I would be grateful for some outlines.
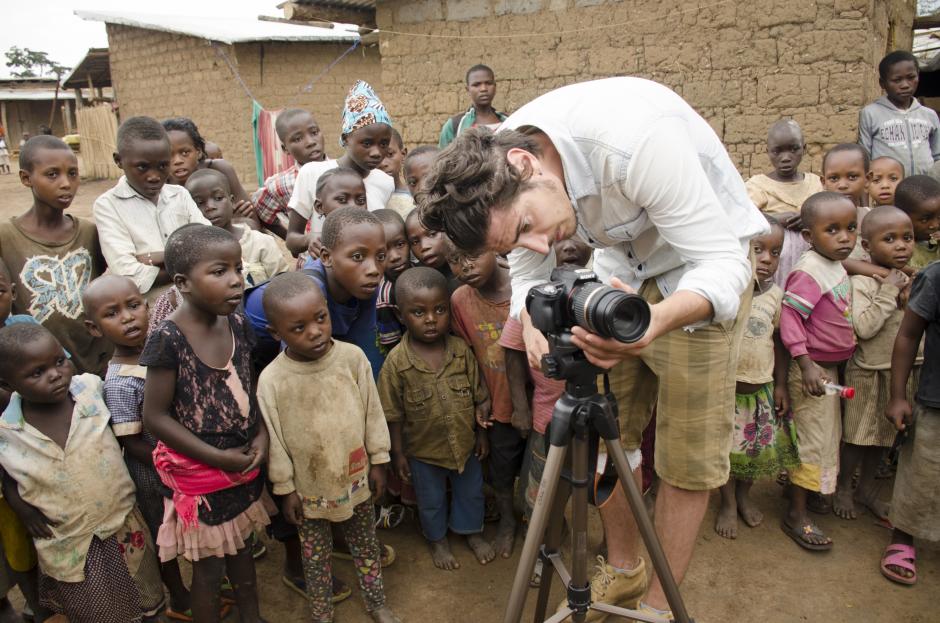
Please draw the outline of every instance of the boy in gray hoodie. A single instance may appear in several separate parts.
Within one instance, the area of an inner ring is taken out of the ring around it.
[[[919,81],[919,68],[917,60],[909,51],[894,51],[885,56],[879,64],[879,83],[886,95],[861,109],[859,120],[858,141],[868,152],[872,159],[887,156],[894,158],[903,164],[906,176],[929,173],[935,161],[940,160],[940,121],[936,112],[920,104],[914,97]]]

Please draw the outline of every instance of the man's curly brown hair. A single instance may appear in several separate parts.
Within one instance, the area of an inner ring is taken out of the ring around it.
[[[510,149],[518,148],[540,156],[540,150],[533,138],[514,130],[503,130],[497,133],[485,127],[476,127],[463,132],[438,156],[422,183],[422,189],[415,197],[421,223],[427,230],[444,232],[460,249],[470,252],[480,252],[485,248],[490,211],[506,209],[520,193],[528,188],[532,170],[528,167],[520,170],[508,164],[506,155]]]

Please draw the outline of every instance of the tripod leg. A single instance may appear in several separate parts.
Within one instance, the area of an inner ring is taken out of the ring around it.
[[[690,623],[690,619],[656,532],[647,512],[640,492],[635,482],[625,453],[618,439],[605,439],[608,454],[613,460],[621,484],[656,573],[662,586],[675,621],[679,623]]]
[[[535,560],[544,535],[560,478],[567,447],[551,445],[546,459],[546,463],[532,515],[513,583],[503,623],[519,623],[528,590],[528,583],[533,571]],[[546,578],[543,572],[543,583]]]
[[[559,554],[561,547],[565,521],[564,516],[565,508],[571,493],[571,486],[566,480],[561,479],[556,490],[550,511],[548,526],[544,540],[544,550],[547,555]],[[556,570],[552,564],[544,563],[533,619],[537,623],[541,623],[545,618],[552,583]]]

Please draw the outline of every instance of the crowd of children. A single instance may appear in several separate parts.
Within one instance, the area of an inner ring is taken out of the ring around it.
[[[31,138],[20,152],[20,178],[34,196],[30,209],[0,226],[0,463],[3,473],[0,526],[6,575],[19,586],[37,622],[59,613],[73,623],[147,621],[162,612],[174,620],[218,621],[236,604],[242,621],[262,621],[252,552],[265,529],[286,548],[283,581],[308,599],[311,621],[333,621],[333,604],[352,592],[331,573],[333,556],[353,560],[365,608],[375,622],[399,621],[386,603],[382,575],[397,554],[376,536],[376,526],[393,527],[402,520],[402,504],[413,505],[435,567],[448,571],[462,564],[447,535],[462,535],[479,565],[511,556],[518,531],[516,493],[524,500],[523,523],[532,509],[544,466],[546,429],[564,384],[529,366],[520,321],[509,317],[511,287],[507,262],[492,252],[468,254],[422,224],[414,199],[439,150],[434,145],[409,149],[370,85],[358,81],[347,96],[340,133],[344,156],[326,160],[322,128],[307,110],[284,110],[275,128],[294,166],[271,177],[249,198],[228,162],[207,156],[207,144],[191,120],[132,117],[119,126],[115,159],[125,176],[94,203],[95,225],[65,214],[79,187],[77,160],[65,143],[47,135]],[[822,157],[822,177],[799,170],[806,143],[797,122],[783,119],[768,130],[767,151],[773,170],[747,180],[750,197],[771,224],[770,233],[753,240],[753,292],[737,374],[731,476],[722,490],[715,531],[733,540],[740,517],[748,527],[760,524],[764,515],[748,494],[755,478],[778,477],[790,498],[782,530],[804,549],[829,550],[834,544],[808,512],[829,512],[853,520],[865,507],[895,530],[880,564],[883,575],[904,585],[916,582],[914,538],[938,539],[940,307],[940,183],[930,177],[940,122],[912,98],[910,54],[892,53],[879,67],[886,96],[862,112],[859,143],[837,144]],[[591,248],[572,238],[553,247],[557,265],[590,266]],[[898,450],[896,485],[888,508],[874,482],[890,449]],[[913,110],[919,130],[899,159],[897,119]],[[179,556],[193,565],[191,587],[181,578]],[[487,517],[498,521],[493,543],[482,537]],[[493,71],[477,65],[471,74],[489,85]],[[290,271],[282,246],[299,260]]]

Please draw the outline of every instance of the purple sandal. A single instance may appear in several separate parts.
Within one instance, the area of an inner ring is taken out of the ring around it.
[[[910,545],[892,543],[887,546],[880,564],[881,573],[888,579],[894,582],[905,585],[911,585],[915,584],[917,579],[915,566],[914,562],[916,558],[915,548]],[[889,565],[910,571],[913,575],[910,577],[906,577],[890,569]]]

